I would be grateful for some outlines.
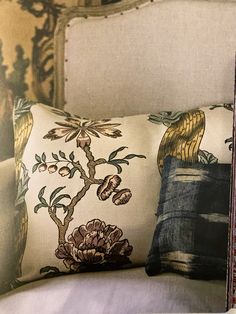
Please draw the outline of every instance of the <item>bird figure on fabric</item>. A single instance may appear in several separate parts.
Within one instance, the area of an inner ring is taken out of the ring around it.
[[[162,139],[159,148],[157,159],[158,166],[160,174],[162,173],[164,158],[169,155],[185,161],[193,162],[197,162],[201,143],[204,134],[205,128],[205,113],[201,110],[194,110],[187,112],[178,112],[174,113],[170,112],[162,112],[157,115],[149,115],[149,121],[153,123],[159,124],[163,124],[168,127]]]

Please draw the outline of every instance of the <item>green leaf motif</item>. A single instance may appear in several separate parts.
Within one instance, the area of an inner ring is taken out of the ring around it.
[[[107,163],[114,166],[117,168],[117,171],[119,175],[122,171],[122,168],[119,164],[110,162]]]
[[[129,147],[123,146],[114,151],[110,154],[108,160],[110,161],[114,158],[115,158],[118,153],[118,152],[122,151],[127,148]]]
[[[129,162],[127,160],[121,159],[114,159],[110,162],[113,164],[113,163],[118,164],[125,164],[129,165]]]
[[[184,112],[178,111],[180,112],[170,112],[164,111],[154,115],[155,114],[150,114],[148,120],[153,123],[160,125],[162,124],[165,126],[169,127],[173,124],[177,122],[181,117],[183,113]]]
[[[122,171],[122,167],[120,165],[116,164],[113,165],[117,168],[118,172],[119,175]]]
[[[39,165],[41,164],[39,163],[38,163],[34,165],[32,169],[32,173],[33,173],[37,170]]]
[[[142,155],[130,154],[126,156],[125,155],[124,159],[131,159],[136,157],[139,158],[145,158],[146,160],[146,156]]]
[[[40,269],[40,274],[49,272],[50,271],[54,272],[55,273],[59,273],[60,272],[58,268],[56,267],[51,266],[47,266]]]
[[[61,151],[59,151],[59,156],[60,154],[61,158],[66,159],[65,153]]]
[[[67,198],[71,199],[70,195],[66,194],[63,194],[59,196],[55,199],[54,200],[52,204],[52,206],[54,206],[62,200],[62,199]]]
[[[48,207],[41,203],[37,205],[34,207],[34,213],[38,213],[38,211],[39,209],[45,207],[43,208]]]
[[[59,158],[57,154],[52,153],[52,157],[57,161],[59,161]]]
[[[37,103],[36,102],[30,101],[24,98],[16,97],[14,101],[14,105],[15,111],[14,109],[15,120],[19,119],[21,116],[28,113],[33,105]]]
[[[213,164],[218,163],[218,159],[211,153],[205,150],[200,150],[198,154],[199,163],[200,162],[204,164]]]
[[[21,194],[23,195],[18,196],[17,203],[16,201],[16,206],[24,202],[25,198],[25,195]]]
[[[46,187],[45,185],[39,192],[38,196],[38,200],[39,199],[41,203],[45,203],[46,202],[44,198],[43,197]]]
[[[129,147],[123,146],[119,148],[111,153],[110,155],[107,163],[112,165],[116,167],[119,175],[122,171],[122,166],[121,168],[120,164],[124,164],[129,165],[129,161],[128,160],[135,158],[147,158],[143,155],[131,154],[126,155],[124,158],[114,159],[118,153],[119,152]]]
[[[46,188],[46,186],[45,186],[42,188],[41,189],[39,192],[38,196],[39,200],[40,200],[40,199],[44,194],[44,192]]]
[[[42,155],[42,161],[45,162],[46,162],[46,156],[44,152]]]
[[[19,205],[25,201],[25,196],[28,190],[28,185],[30,178],[28,174],[28,170],[27,170],[25,165],[22,162],[21,169],[21,174],[20,179],[18,183],[17,193],[16,198],[15,204],[18,205]]]
[[[37,162],[41,163],[42,162],[40,156],[36,154],[35,153],[35,158]]]
[[[74,153],[75,152],[71,152],[70,156],[69,154],[69,159],[72,161],[74,161],[75,158]]]
[[[41,197],[41,203],[46,207],[48,207],[47,200],[46,202],[45,198]]]
[[[65,272],[61,272],[57,267],[51,266],[47,266],[40,269],[40,274],[44,274],[43,278],[51,278],[67,274]]]
[[[53,200],[59,192],[63,190],[65,187],[64,185],[63,187],[59,187],[55,189],[52,193],[50,197],[50,204],[51,204]]]
[[[69,179],[73,177],[75,173],[78,169],[75,167],[73,168],[72,168],[70,172]]]

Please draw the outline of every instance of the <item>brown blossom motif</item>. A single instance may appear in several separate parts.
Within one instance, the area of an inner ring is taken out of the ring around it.
[[[119,191],[113,196],[112,200],[115,205],[123,205],[129,202],[130,198],[132,197],[132,193],[131,193],[130,189],[124,188],[126,189],[123,189]]]
[[[91,144],[91,135],[98,138],[102,135],[113,138],[121,137],[121,131],[115,128],[121,124],[117,123],[108,123],[111,119],[106,119],[98,121],[88,120],[83,119],[75,117],[68,117],[62,122],[54,122],[61,127],[51,129],[43,138],[45,139],[56,140],[65,137],[65,142],[68,142],[72,140],[76,139],[77,147],[83,148]]]
[[[121,181],[121,178],[117,175],[109,175],[105,177],[103,181],[99,186],[97,190],[97,195],[99,199],[99,200],[104,201],[108,199],[112,194],[112,193],[116,193],[113,195],[112,202],[116,205],[123,205],[129,202],[129,201],[132,196],[132,194],[130,190],[126,188],[126,189],[119,190],[116,188],[120,185]]]
[[[59,245],[55,253],[56,257],[63,260],[65,266],[73,272],[89,271],[96,270],[111,269],[124,266],[131,263],[128,257],[131,255],[133,248],[129,243],[127,239],[120,240],[123,234],[122,230],[114,225],[106,225],[105,222],[98,219],[93,219],[86,224],[76,228],[74,230],[68,237],[68,242]]]
[[[117,175],[109,175],[105,177],[102,183],[98,188],[97,191],[97,195],[100,200],[104,201],[108,199],[115,190],[120,184],[121,182],[121,178]]]

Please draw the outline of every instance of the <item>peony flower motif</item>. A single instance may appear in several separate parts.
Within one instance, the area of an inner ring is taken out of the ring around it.
[[[72,271],[76,272],[80,271],[108,269],[131,263],[128,257],[131,255],[133,248],[129,243],[127,239],[120,240],[123,234],[122,230],[114,225],[106,225],[105,222],[98,219],[93,219],[86,224],[74,229],[74,231],[68,237],[68,241],[63,244],[60,244],[55,252],[56,257],[63,260],[66,267]]]
[[[51,130],[42,138],[46,139],[55,140],[65,137],[65,142],[68,142],[76,138],[77,147],[83,148],[90,145],[91,141],[91,136],[99,138],[101,134],[108,137],[114,138],[121,137],[121,131],[115,128],[121,124],[117,123],[107,123],[111,119],[107,119],[98,121],[87,120],[83,121],[83,119],[77,118],[67,117],[64,122],[56,122],[60,127]]]

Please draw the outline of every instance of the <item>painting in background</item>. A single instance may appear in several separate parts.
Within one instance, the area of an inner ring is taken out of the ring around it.
[[[12,128],[9,120],[11,116],[9,112],[12,106],[9,95],[25,97],[48,104],[52,104],[53,92],[53,36],[57,20],[60,15],[65,8],[78,5],[78,4],[89,5],[93,4],[93,0],[84,1],[78,0],[0,0],[0,161],[13,156]],[[105,5],[120,0],[102,0],[100,5]]]
[[[53,35],[57,20],[63,9],[71,5],[76,5],[77,0],[68,0],[64,1],[60,0],[0,0],[0,79],[13,93],[13,95],[24,96],[46,102],[50,103],[52,97],[53,89],[52,75],[53,73]]]
[[[17,95],[50,104],[53,96],[53,35],[58,17],[66,7],[77,5],[78,0],[0,0],[0,161],[13,156],[13,147],[11,119],[11,98]]]

